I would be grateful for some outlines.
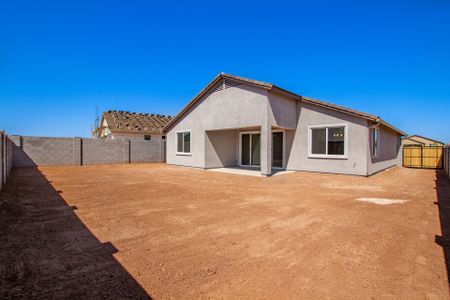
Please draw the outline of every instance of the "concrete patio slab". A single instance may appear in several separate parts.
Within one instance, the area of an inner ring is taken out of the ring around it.
[[[229,167],[227,168],[220,168],[210,169],[206,170],[208,171],[231,174],[248,176],[263,177],[268,177],[266,176],[261,174],[261,171],[257,168],[245,168],[233,167]],[[273,169],[271,177],[272,176],[276,176],[294,173],[294,171],[280,170]]]

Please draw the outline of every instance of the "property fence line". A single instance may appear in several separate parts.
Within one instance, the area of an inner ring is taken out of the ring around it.
[[[403,148],[403,166],[406,167],[415,168],[438,169],[443,169],[443,146],[428,146],[404,145]]]
[[[443,155],[444,169],[450,181],[450,143],[443,148]]]
[[[14,144],[13,149],[13,167],[16,168],[22,167],[78,165],[117,164],[135,163],[156,162],[165,162],[165,140],[160,139],[144,140],[122,138],[118,139],[98,139],[74,137],[74,138],[24,136],[13,135],[10,138]]]
[[[13,162],[12,164],[13,152],[13,144],[6,133],[4,131],[0,131],[0,191],[2,188],[6,183],[7,178],[8,178],[12,168]]]

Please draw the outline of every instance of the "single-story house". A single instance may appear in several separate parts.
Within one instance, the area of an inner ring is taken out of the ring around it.
[[[172,117],[167,115],[140,113],[110,110],[102,113],[102,117],[98,128],[93,131],[93,136],[96,138],[106,138],[110,139],[119,138],[126,138],[150,140],[153,139],[164,139],[163,129],[170,121]]]
[[[400,155],[402,131],[377,116],[299,95],[268,83],[221,73],[216,77],[163,128],[167,136],[166,145],[166,159],[169,164],[201,168],[244,167],[260,169],[262,175],[270,175],[274,169],[338,173],[368,176],[387,168],[397,165]]]
[[[418,135],[410,135],[412,136],[405,137],[402,142],[403,145],[414,146],[444,146],[446,145],[442,142],[438,141],[425,137]]]

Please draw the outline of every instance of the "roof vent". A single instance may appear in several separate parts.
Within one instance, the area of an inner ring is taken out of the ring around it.
[[[236,87],[242,85],[242,83],[240,83],[240,82],[227,79],[225,79],[224,82],[225,89],[232,87]]]
[[[218,92],[223,90],[223,81],[222,81],[218,83],[217,83],[211,91],[211,93],[213,93]]]
[[[232,87],[236,87],[242,85],[242,83],[228,79],[224,79],[217,83],[211,91],[211,93],[219,92]]]

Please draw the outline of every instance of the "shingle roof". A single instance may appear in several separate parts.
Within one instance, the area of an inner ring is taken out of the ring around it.
[[[369,119],[373,119],[374,120],[379,119],[379,117],[371,114],[352,109],[338,105],[331,103],[323,101],[308,97],[302,96],[302,101],[306,103],[316,104],[317,105],[337,110],[359,116]]]
[[[173,117],[172,116],[156,114],[140,113],[131,112],[125,111],[119,111],[111,110],[103,113],[102,118],[107,121],[109,130],[114,133],[151,133],[153,134],[162,133],[162,129],[166,126]]]
[[[191,107],[213,87],[222,79],[226,79],[243,83],[259,87],[263,89],[269,90],[281,93],[303,102],[331,109],[362,118],[370,120],[374,122],[380,123],[403,135],[407,135],[405,133],[392,125],[386,122],[379,117],[368,113],[362,112],[334,104],[296,94],[279,87],[270,83],[255,80],[233,75],[222,73],[218,75],[203,89],[162,129],[166,131],[179,119],[188,112]]]

